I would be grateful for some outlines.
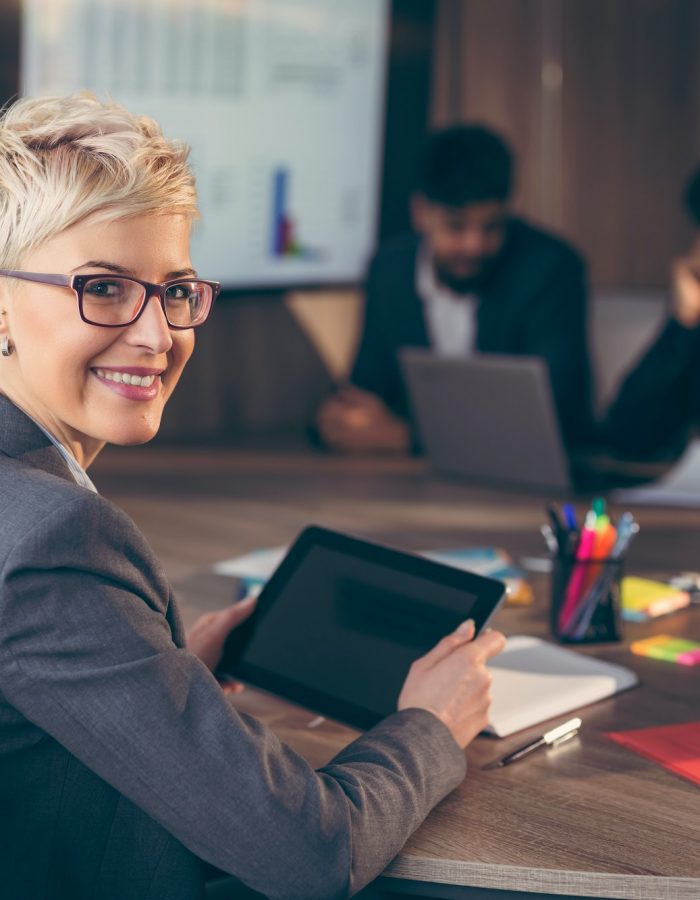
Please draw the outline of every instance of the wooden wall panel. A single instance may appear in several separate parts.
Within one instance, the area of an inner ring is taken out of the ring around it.
[[[692,232],[681,207],[681,193],[688,174],[700,160],[698,90],[700,75],[700,5],[694,0],[590,0],[586,3],[564,3],[563,54],[565,75],[563,133],[565,161],[564,198],[566,228],[591,255],[595,280],[608,284],[649,285],[666,284],[669,260],[684,250]]]
[[[433,32],[435,16],[435,0],[392,0],[388,52],[382,180],[379,208],[379,240],[410,230],[410,221],[408,197],[414,185],[422,148],[429,126],[429,108],[431,100],[431,78],[433,66]]]
[[[539,86],[540,72],[539,0],[443,0],[439,6],[436,33],[433,109],[433,122],[437,127],[465,120],[482,122],[498,130],[516,148],[519,159],[516,202],[525,210],[539,210],[538,162],[542,152],[540,127],[541,109]]]
[[[700,157],[700,9],[697,0],[439,0],[436,32],[433,117],[435,125],[474,118],[495,126],[510,139],[520,158],[517,206],[534,219],[568,235],[588,256],[594,282],[601,285],[660,287],[666,284],[669,260],[685,248],[692,232],[679,204],[683,183]]]

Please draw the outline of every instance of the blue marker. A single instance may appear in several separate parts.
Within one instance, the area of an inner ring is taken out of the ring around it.
[[[565,521],[568,529],[572,531],[576,531],[578,527],[577,523],[576,514],[573,505],[569,503],[563,504],[563,512]]]

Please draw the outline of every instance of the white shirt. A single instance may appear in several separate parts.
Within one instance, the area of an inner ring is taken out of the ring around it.
[[[23,411],[46,436],[56,448],[63,458],[67,465],[76,483],[84,487],[93,492],[98,493],[96,488],[85,471],[70,451],[45,428],[24,410]]]
[[[474,353],[476,341],[476,317],[477,297],[473,294],[457,294],[438,282],[435,275],[432,257],[423,245],[417,254],[416,275],[417,292],[422,301],[431,345],[438,355],[463,357]]]

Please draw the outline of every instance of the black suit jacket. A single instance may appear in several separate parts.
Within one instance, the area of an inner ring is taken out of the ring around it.
[[[0,883],[0,896],[9,900],[197,900],[203,896],[203,859],[273,900],[339,900],[377,876],[427,814],[464,777],[465,757],[445,726],[426,710],[404,710],[385,719],[316,771],[255,719],[235,712],[204,664],[187,651],[181,620],[165,574],[132,520],[103,498],[75,483],[60,454],[36,425],[6,399],[0,396]]]
[[[606,421],[606,434],[614,449],[625,456],[677,455],[682,451],[690,428],[700,424],[700,328],[686,329],[673,319],[669,319],[655,340],[628,375],[608,413]]]
[[[580,256],[566,243],[514,217],[510,223],[501,261],[479,294],[476,347],[479,352],[539,356],[548,363],[556,405],[565,437],[570,444],[585,440],[591,433],[591,372],[586,340],[587,290],[585,266]],[[413,235],[393,240],[382,247],[371,263],[367,280],[364,330],[351,377],[353,384],[379,395],[393,410],[406,417],[409,407],[398,359],[400,347],[430,347],[422,301],[416,287],[416,263],[420,240]]]

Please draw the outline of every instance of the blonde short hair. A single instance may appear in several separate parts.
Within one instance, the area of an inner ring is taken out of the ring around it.
[[[150,118],[136,116],[115,102],[102,102],[88,91],[71,96],[18,100],[0,116],[0,268],[18,268],[25,253],[59,233],[90,216],[102,222],[153,212],[179,213],[198,218],[194,179],[187,161],[189,149],[182,143],[166,139],[159,125]]]

